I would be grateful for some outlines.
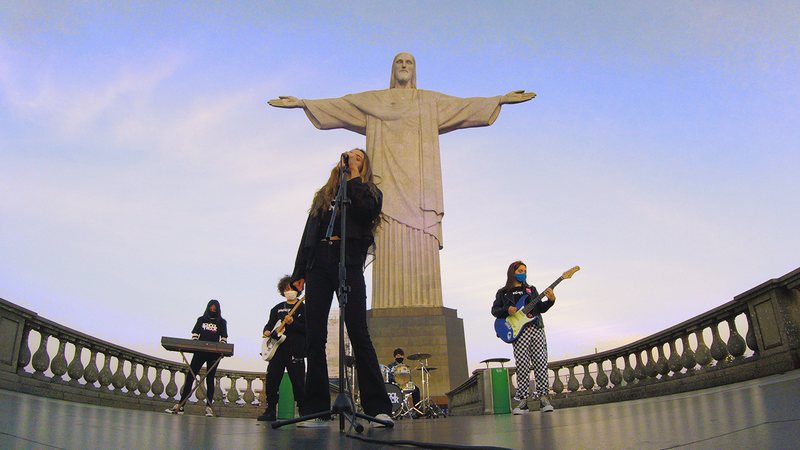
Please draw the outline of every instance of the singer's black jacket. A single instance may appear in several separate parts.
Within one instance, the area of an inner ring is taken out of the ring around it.
[[[360,177],[355,177],[347,182],[347,196],[351,202],[347,208],[346,229],[346,265],[363,267],[365,262],[368,249],[374,242],[374,237],[372,233],[372,223],[379,216],[382,206],[382,192],[375,186],[371,187],[362,181]],[[314,252],[324,237],[330,216],[330,211],[317,217],[309,213],[297,254],[293,273],[291,277],[293,281],[306,278],[306,271],[314,266]],[[335,230],[341,229],[337,226]]]

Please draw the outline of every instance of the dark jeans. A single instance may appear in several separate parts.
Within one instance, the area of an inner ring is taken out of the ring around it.
[[[331,405],[325,348],[327,340],[327,323],[334,293],[338,287],[339,242],[331,244],[321,242],[316,249],[314,266],[306,273],[306,305],[307,351],[308,367],[305,386],[306,390],[305,408],[309,414],[329,410]],[[391,406],[367,326],[366,311],[366,291],[363,273],[360,266],[347,266],[346,283],[351,288],[344,314],[345,325],[353,347],[361,401],[365,414],[373,416],[382,413],[391,414]]]
[[[204,364],[209,370],[219,355],[201,352],[198,352],[193,354],[190,364],[191,369],[194,374],[198,374]],[[209,371],[206,380],[206,391],[207,397],[206,402],[209,407],[212,403],[215,390],[215,380],[216,366],[214,369]],[[184,401],[189,395],[192,389],[195,379],[191,373],[186,373],[186,379],[181,394],[181,401]]]
[[[289,342],[284,342],[277,350],[274,356],[269,362],[266,377],[266,385],[265,389],[267,405],[265,409],[275,411],[279,400],[279,389],[283,376],[284,370],[288,371],[289,377],[292,384],[293,393],[301,415],[306,414],[303,401],[305,393],[304,385],[305,381],[305,362],[303,358],[293,358],[290,354]]]

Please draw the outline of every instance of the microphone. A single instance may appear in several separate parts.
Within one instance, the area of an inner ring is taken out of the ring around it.
[[[346,152],[341,155],[341,159],[344,163],[347,166],[349,163],[349,154]]]

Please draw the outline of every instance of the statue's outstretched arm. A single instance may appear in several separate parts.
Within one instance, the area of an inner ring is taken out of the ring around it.
[[[525,102],[530,100],[536,97],[536,93],[532,92],[525,92],[525,90],[518,90],[507,93],[502,97],[500,103],[503,104],[509,104]]]
[[[287,108],[302,108],[306,106],[303,100],[292,96],[280,96],[276,99],[272,99],[268,101],[268,104],[274,107]]]

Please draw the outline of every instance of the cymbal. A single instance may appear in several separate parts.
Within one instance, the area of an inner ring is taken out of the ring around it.
[[[425,368],[428,371],[432,371],[437,370],[437,367],[429,367]],[[423,370],[423,368],[421,367],[420,367],[415,370]]]
[[[416,353],[418,354],[413,354],[408,356],[409,361],[410,360],[416,360],[427,359],[431,357],[433,355],[426,353]]]

